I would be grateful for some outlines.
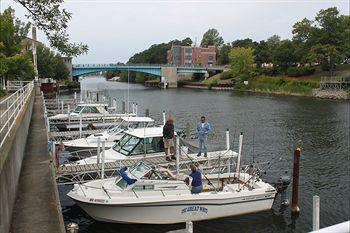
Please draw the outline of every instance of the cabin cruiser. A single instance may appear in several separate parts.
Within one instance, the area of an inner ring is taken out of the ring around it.
[[[115,143],[121,139],[124,134],[124,131],[133,129],[147,127],[151,125],[149,124],[155,123],[153,119],[149,117],[121,117],[121,121],[116,125],[112,126],[105,131],[101,133],[92,134],[86,138],[81,138],[67,141],[63,141],[64,147],[65,145],[66,150],[71,151],[83,150],[90,149],[96,149],[98,146],[98,137],[100,140],[105,142],[105,148],[108,149],[112,147]]]
[[[157,157],[164,157],[163,127],[148,127],[142,128],[131,129],[124,132],[124,136],[112,147],[104,152],[105,162],[115,162],[121,160],[132,158]],[[219,155],[224,155],[227,157],[233,157],[237,156],[237,153],[229,149],[228,150],[208,152],[207,155],[209,157],[216,157]],[[71,164],[64,164],[64,166],[70,165],[74,165],[95,164],[98,160],[97,156],[92,156],[87,158],[76,161]],[[196,153],[193,154],[186,155],[192,159],[197,159]]]
[[[79,103],[74,110],[66,114],[59,114],[49,117],[50,123],[55,123],[56,127],[61,131],[68,130],[78,130],[80,126],[78,120],[79,122],[80,116],[84,122],[81,128],[87,128],[89,123],[85,121],[90,122],[103,119],[104,120],[118,120],[122,117],[127,116],[137,116],[133,113],[124,113],[120,114],[114,113],[110,113],[108,110],[108,104],[102,103]],[[97,128],[105,127],[110,125],[110,123],[102,122],[97,122],[92,125]],[[69,122],[67,125],[67,120]]]
[[[144,161],[140,161],[128,169],[128,177],[137,181],[129,185],[126,179],[122,177],[94,180],[83,184],[75,184],[73,188],[67,195],[71,198],[86,212],[93,218],[100,221],[119,223],[158,224],[171,224],[192,221],[198,221],[238,215],[267,210],[271,209],[276,193],[275,188],[269,184],[259,179],[259,176],[253,173],[249,174],[243,172],[237,173],[223,173],[202,175],[203,183],[203,191],[198,194],[191,194],[190,187],[184,180],[184,175],[175,177],[170,171],[151,164]]]

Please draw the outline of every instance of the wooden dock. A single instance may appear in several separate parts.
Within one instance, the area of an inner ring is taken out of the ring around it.
[[[350,88],[350,80],[347,79],[342,77],[321,77],[320,86],[321,89],[338,89],[336,90],[343,89],[347,89],[349,86]]]

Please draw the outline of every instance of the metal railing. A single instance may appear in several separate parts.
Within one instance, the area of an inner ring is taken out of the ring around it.
[[[25,105],[29,99],[34,87],[34,81],[30,81],[24,86],[20,88],[15,92],[9,96],[4,99],[0,101],[0,149],[2,148],[7,138],[11,135],[11,131],[15,124],[16,120],[22,111]]]
[[[33,81],[7,81],[7,84],[6,89],[9,91],[16,91],[20,89],[29,83]]]
[[[207,69],[223,69],[228,68],[225,66],[213,65],[209,65],[189,64],[178,64],[180,65],[172,64],[154,64],[140,63],[132,64],[134,63],[121,64],[109,63],[107,64],[73,64],[72,67],[75,68],[102,68],[121,67],[131,67],[129,68],[138,67],[152,67],[156,68],[163,67],[173,67],[182,68]]]

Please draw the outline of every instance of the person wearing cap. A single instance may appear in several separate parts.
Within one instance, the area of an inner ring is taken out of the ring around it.
[[[168,119],[163,127],[163,136],[164,146],[166,158],[167,161],[171,161],[173,158],[175,161],[174,151],[175,153],[174,146],[174,121],[171,119]]]

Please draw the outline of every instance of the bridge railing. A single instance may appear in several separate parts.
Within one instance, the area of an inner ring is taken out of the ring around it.
[[[118,66],[121,67],[125,66],[126,67],[137,67],[135,66],[144,67],[172,67],[185,68],[212,69],[223,69],[227,68],[226,66],[210,65],[201,65],[193,64],[185,65],[165,64],[142,64],[144,63],[138,64],[127,64],[121,63],[123,64],[117,63],[109,63],[107,64],[73,64],[73,68],[106,68]]]
[[[6,140],[11,134],[13,128],[18,117],[22,111],[25,105],[29,99],[34,87],[34,81],[30,81],[24,86],[20,88],[9,96],[4,99],[0,101],[0,150],[1,150]]]

